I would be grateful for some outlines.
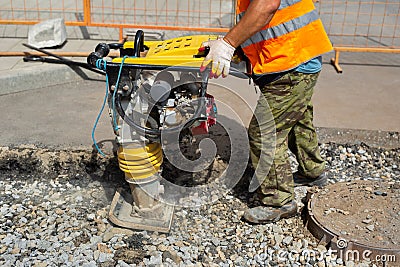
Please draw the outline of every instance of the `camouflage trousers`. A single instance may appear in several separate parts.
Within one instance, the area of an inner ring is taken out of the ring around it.
[[[316,132],[313,123],[313,107],[311,99],[319,73],[313,74],[305,74],[292,71],[272,82],[259,85],[262,94],[258,101],[254,114],[249,126],[249,135],[251,158],[257,179],[261,186],[257,189],[261,200],[265,205],[276,206],[281,206],[291,201],[294,197],[294,183],[288,153],[289,148],[295,155],[298,162],[298,171],[305,176],[314,178],[322,174],[325,168],[325,163],[320,154]]]

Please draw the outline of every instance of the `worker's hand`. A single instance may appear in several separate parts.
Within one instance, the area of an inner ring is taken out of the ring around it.
[[[218,78],[222,74],[223,78],[224,77],[228,76],[230,67],[230,63],[235,50],[235,48],[221,38],[220,39],[204,42],[202,46],[205,47],[209,47],[209,53],[205,58],[200,68],[200,71],[204,71],[211,61],[212,65],[210,74],[210,78]]]

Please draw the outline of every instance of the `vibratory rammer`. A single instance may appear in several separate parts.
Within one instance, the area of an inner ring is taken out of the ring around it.
[[[162,201],[163,186],[160,182],[163,159],[163,146],[167,143],[175,142],[190,141],[193,135],[207,134],[210,127],[216,123],[216,114],[217,110],[213,96],[207,94],[207,87],[209,70],[200,73],[200,68],[208,49],[199,49],[205,41],[212,40],[219,37],[212,35],[198,35],[181,37],[163,41],[144,41],[144,31],[138,30],[134,40],[116,44],[99,44],[94,51],[88,56],[87,60],[90,65],[105,71],[107,76],[108,90],[107,98],[113,127],[118,146],[118,157],[119,167],[124,173],[131,190],[130,194],[120,190],[115,194],[109,215],[112,222],[123,227],[168,232],[171,224],[173,212],[173,205],[169,205]],[[104,60],[111,49],[119,49],[120,56],[109,61]]]

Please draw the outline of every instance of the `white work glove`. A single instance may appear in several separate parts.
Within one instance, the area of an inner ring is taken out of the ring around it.
[[[200,71],[204,71],[211,61],[212,65],[210,74],[210,78],[218,78],[222,74],[223,78],[224,77],[228,76],[230,67],[230,63],[235,50],[235,48],[221,38],[220,39],[208,41],[203,43],[202,46],[210,49],[208,54],[205,58],[200,68]]]

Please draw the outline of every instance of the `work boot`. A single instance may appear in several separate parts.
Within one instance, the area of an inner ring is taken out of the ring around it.
[[[322,187],[326,185],[327,183],[328,178],[325,172],[318,176],[319,177],[313,178],[307,177],[303,175],[298,172],[297,172],[293,174],[294,184],[296,186],[315,186]]]
[[[266,223],[275,222],[283,218],[288,218],[293,216],[297,214],[297,203],[293,200],[287,204],[286,204],[281,207],[261,206],[254,207],[249,209],[244,212],[243,219],[250,223],[261,224]]]

